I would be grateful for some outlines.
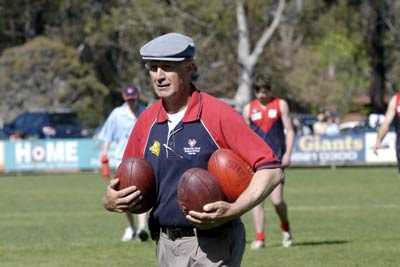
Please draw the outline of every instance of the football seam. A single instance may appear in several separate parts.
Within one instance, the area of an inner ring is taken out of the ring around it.
[[[200,178],[199,179],[202,185],[204,185],[207,189],[207,190],[210,195],[210,191],[211,193],[212,191],[208,185],[207,183],[206,183],[199,177],[196,178]],[[218,186],[218,189],[216,190],[220,191],[219,194],[220,192],[220,196],[221,194],[221,189],[219,188],[220,186],[217,180],[210,174],[210,178],[214,180],[216,186]]]

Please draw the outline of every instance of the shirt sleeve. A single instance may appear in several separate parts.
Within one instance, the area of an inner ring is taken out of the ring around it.
[[[278,168],[282,165],[280,161],[268,144],[257,135],[245,122],[242,116],[237,112],[232,109],[229,111],[225,111],[226,118],[222,118],[220,119],[222,133],[229,147],[230,148],[237,153],[250,164],[253,168],[255,170],[270,168]]]
[[[140,116],[133,129],[129,137],[128,142],[125,148],[123,159],[130,157],[139,157],[144,158],[145,151],[151,127],[154,122],[150,121],[151,117],[146,115],[144,116]]]
[[[115,111],[113,111],[109,116],[103,126],[97,138],[104,142],[110,142],[114,141],[115,137],[115,134],[114,134],[116,126],[115,123]]]
[[[274,153],[267,143],[258,136],[245,122],[243,117],[237,112],[235,110],[224,103],[215,103],[213,102],[208,104],[203,111],[204,120],[214,139],[220,148],[227,148],[232,150],[245,160],[256,171],[261,169],[274,168],[281,168],[281,163],[279,159]]]

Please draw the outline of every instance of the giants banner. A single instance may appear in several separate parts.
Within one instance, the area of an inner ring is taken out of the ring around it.
[[[333,165],[347,165],[364,163],[365,159],[365,146],[364,135],[342,135],[335,137],[328,137],[308,135],[306,136],[301,136],[296,138],[292,157],[292,163],[294,166],[299,165],[310,165],[314,166]]]

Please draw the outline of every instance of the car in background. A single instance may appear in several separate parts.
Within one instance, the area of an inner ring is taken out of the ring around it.
[[[0,140],[8,139],[7,138],[7,137],[5,133],[4,132],[3,128],[0,128]]]
[[[83,128],[76,113],[72,112],[25,112],[16,117],[12,122],[4,124],[3,131],[8,138],[13,138],[17,139],[22,138],[74,138],[87,137],[89,133],[88,130]]]
[[[308,135],[313,134],[313,126],[316,121],[317,121],[317,117],[315,115],[306,113],[294,113],[291,115],[292,119],[293,125],[295,129],[296,135],[302,136],[303,135]]]

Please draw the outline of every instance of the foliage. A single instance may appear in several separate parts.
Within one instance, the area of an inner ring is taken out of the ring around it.
[[[344,36],[329,32],[325,38],[321,39],[321,43],[308,48],[304,47],[300,49],[294,58],[294,64],[299,66],[303,65],[308,66],[307,70],[300,68],[294,68],[288,72],[287,81],[289,86],[294,89],[291,92],[293,98],[309,106],[315,113],[322,108],[337,111],[342,114],[348,112],[351,108],[353,98],[363,92],[366,85],[366,80],[363,76],[363,71],[366,72],[366,62],[356,62],[356,56],[357,50],[355,44]]]
[[[361,32],[354,30],[357,26],[359,22],[356,10],[352,7],[347,5],[345,1],[338,1],[338,4],[330,8],[314,6],[315,10],[305,12],[305,14],[310,14],[310,18],[305,17],[304,20],[313,19],[311,32],[315,31],[318,34],[305,35],[304,44],[293,54],[292,61],[293,65],[287,69],[286,83],[289,89],[287,89],[289,98],[306,105],[311,111],[316,112],[320,110],[328,109],[336,111],[343,114],[351,110],[357,109],[352,102],[353,98],[360,95],[365,94],[368,80],[368,62]],[[325,14],[315,17],[321,10],[325,10]]]
[[[196,58],[200,73],[199,87],[220,95],[226,94],[228,90],[232,90],[231,95],[234,93],[232,83],[236,81],[232,67],[235,63],[235,50],[229,34],[233,33],[235,28],[234,11],[234,4],[224,5],[222,1],[210,1],[206,4],[199,5],[197,1],[188,1],[171,4],[167,2],[137,1],[129,1],[122,7],[112,9],[109,15],[104,16],[98,21],[93,20],[86,25],[87,41],[89,45],[94,52],[96,65],[101,67],[101,73],[106,73],[107,77],[100,76],[102,80],[114,90],[118,90],[121,85],[127,82],[132,82],[145,89],[149,88],[148,78],[141,63],[138,51],[145,42],[161,34],[173,31],[182,32],[194,38],[198,52]],[[143,90],[148,99],[152,97],[151,90]],[[226,78],[221,80],[221,76]]]
[[[37,109],[55,110],[65,108],[77,111],[85,122],[90,126],[97,124],[96,118],[93,114],[102,112],[102,106],[95,104],[100,102],[107,91],[105,87],[100,83],[97,80],[89,66],[80,63],[77,51],[55,40],[51,40],[43,37],[39,37],[19,47],[12,48],[5,50],[0,59],[0,93],[3,99],[1,107],[0,114],[8,114],[1,119],[8,121],[23,111]]]
[[[387,75],[389,87],[389,93],[400,89],[400,79],[399,81],[400,73],[400,64],[398,64],[400,57],[400,21],[399,17],[400,9],[400,1],[393,1],[390,5],[387,15],[385,19],[388,30],[387,45],[388,49],[385,50],[387,60],[388,68],[388,75]]]
[[[7,69],[7,80],[14,76],[25,77],[12,81],[21,85],[8,88],[24,88],[37,85],[33,83],[53,74],[45,74],[41,57],[31,57],[29,65],[35,70],[30,75],[17,73],[24,69],[18,64],[8,64],[3,57],[11,57],[8,48],[22,49],[37,37],[44,37],[70,49],[75,63],[68,67],[84,68],[86,74],[79,73],[79,82],[67,81],[72,75],[64,75],[62,82],[72,86],[95,87],[106,93],[105,98],[82,98],[78,103],[73,94],[65,96],[66,103],[76,103],[73,108],[82,109],[86,105],[92,118],[85,118],[92,124],[103,119],[111,109],[121,101],[119,92],[127,83],[133,83],[142,88],[144,100],[150,100],[154,97],[138,53],[139,48],[147,41],[160,34],[172,31],[182,32],[193,37],[197,47],[196,61],[199,67],[200,78],[197,83],[198,87],[219,97],[232,98],[236,93],[240,68],[237,58],[236,0],[215,1],[211,0],[200,1],[192,0],[183,1],[171,0],[150,1],[142,0],[90,0],[86,1],[70,0],[38,1],[5,0],[0,2],[0,52],[2,56],[0,69]],[[296,0],[287,2],[282,23],[265,49],[256,66],[255,77],[268,77],[275,81],[277,91],[298,109],[314,111],[330,107],[342,113],[358,108],[352,105],[352,97],[367,94],[371,77],[366,43],[368,10],[366,1],[353,0],[319,1]],[[392,90],[398,86],[399,67],[396,63],[400,57],[399,48],[399,23],[400,5],[395,1],[384,0],[388,7],[385,21],[389,33],[385,38],[385,53],[387,60],[387,84]],[[252,46],[259,37],[260,31],[272,20],[277,1],[269,0],[247,0],[245,4]],[[37,108],[44,103],[25,105],[19,104],[29,96],[22,90],[10,92],[16,99],[11,100],[21,111],[25,108]],[[14,111],[5,114],[7,107],[2,105],[0,115],[2,119],[15,115]],[[55,52],[47,52],[49,62],[55,62],[59,60]],[[53,95],[52,86],[42,88],[41,94]],[[0,81],[0,92],[5,92],[9,81]],[[39,60],[35,68],[34,60]],[[101,112],[99,106],[105,108]]]

